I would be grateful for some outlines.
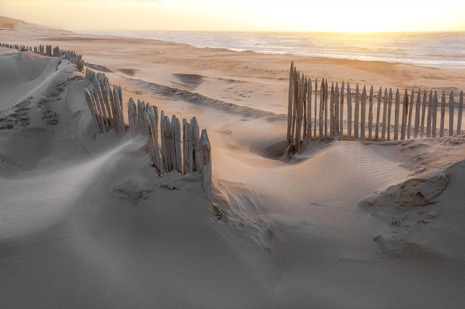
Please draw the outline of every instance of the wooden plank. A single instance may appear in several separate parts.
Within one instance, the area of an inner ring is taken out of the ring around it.
[[[387,113],[388,99],[388,95],[387,88],[385,88],[383,102],[383,110],[382,129],[381,138],[384,142],[386,140],[386,136],[387,120]]]
[[[326,79],[325,81],[325,88],[324,86],[325,95],[324,112],[325,112],[324,127],[325,132],[324,135],[324,139],[327,140],[328,138],[328,113],[329,105],[328,107],[329,92],[328,83]]]
[[[325,92],[325,84],[324,79],[322,79],[320,89],[320,99],[319,122],[319,140],[322,141],[323,139],[323,116],[324,110]]]
[[[366,123],[366,104],[367,98],[366,87],[364,86],[363,88],[361,102],[361,110],[360,117],[361,122],[360,129],[360,139],[363,140],[365,139]]]
[[[443,91],[441,99],[441,108],[440,125],[440,137],[442,137],[444,136],[445,118],[446,102],[446,98],[445,91]]]
[[[459,103],[458,112],[457,131],[457,135],[460,135],[462,131],[461,129],[462,125],[462,114],[463,110],[464,98],[463,91],[462,92],[461,90],[460,95]]]
[[[296,109],[298,98],[298,86],[299,82],[298,73],[296,69],[294,67],[293,84],[294,84],[292,88],[293,89],[292,110],[291,130],[290,137],[290,146],[294,146],[295,135],[296,125],[297,110]]]
[[[334,112],[334,136],[332,137],[339,136],[340,131],[339,127],[340,123],[340,96],[338,83],[336,81],[335,92],[335,96],[334,107],[335,105]]]
[[[409,97],[407,89],[405,89],[403,102],[401,111],[402,115],[401,122],[401,135],[400,139],[403,140],[405,140],[406,136],[406,126],[408,114],[409,106]]]
[[[352,136],[352,107],[351,90],[349,82],[347,85],[347,106],[348,122],[347,131],[348,129],[347,136],[347,140],[350,141]]]
[[[302,140],[306,138],[308,133],[306,132],[308,132],[307,127],[308,129],[308,111],[307,104],[308,84],[308,79],[306,75],[305,77],[303,87],[303,91],[302,95],[303,95],[301,108],[302,108],[302,120],[303,124],[302,127]]]
[[[421,125],[420,136],[422,139],[425,135],[425,118],[427,103],[427,92],[426,89],[423,93],[422,107],[421,116]]]
[[[373,100],[374,92],[373,87],[372,85],[370,89],[369,100],[369,105],[368,124],[368,131],[369,129],[368,136],[370,141],[374,140],[373,139],[372,133],[373,123]]]
[[[432,117],[433,99],[433,93],[431,89],[429,96],[428,105],[428,109],[426,125],[426,137],[429,138],[431,137],[431,125]]]
[[[376,115],[375,130],[375,140],[378,141],[379,141],[379,134],[380,116],[381,111],[382,93],[382,88],[380,87],[378,92],[377,103]]]
[[[454,125],[453,127],[454,121],[454,109],[455,105],[454,98],[454,94],[452,90],[449,97],[449,136],[453,136],[454,132]]]
[[[389,89],[388,98],[388,108],[387,127],[387,140],[390,141],[391,139],[391,125],[392,109],[392,105],[393,101],[392,100],[393,95],[392,92],[392,88]]]
[[[190,125],[184,117],[183,122],[183,173],[185,174],[189,173],[189,135],[190,129],[189,127]]]
[[[407,139],[410,139],[411,137],[412,118],[414,101],[414,96],[415,94],[413,89],[411,92],[411,93],[409,101],[408,118],[407,130],[406,135],[407,135]]]
[[[355,101],[354,120],[354,140],[357,140],[359,137],[359,127],[360,129],[359,119],[360,113],[359,115],[360,109],[359,105],[360,97],[359,85],[357,83],[355,93]]]
[[[296,129],[295,138],[294,142],[295,150],[298,151],[300,147],[301,136],[303,116],[303,103],[304,99],[303,95],[304,91],[304,77],[303,74],[299,80],[298,89],[297,87],[298,93],[298,94],[296,102]]]
[[[291,143],[291,129],[293,110],[293,103],[294,89],[293,91],[294,83],[294,62],[292,62],[290,68],[289,80],[288,101],[288,117],[287,138],[287,145],[289,146]]]
[[[331,86],[330,99],[330,108],[329,113],[330,121],[329,126],[330,124],[330,138],[333,139],[334,135],[334,128],[335,130],[334,124],[335,120],[334,117],[335,99],[335,93],[334,84],[333,82]]]
[[[307,109],[308,121],[308,125],[307,129],[308,139],[311,140],[313,136],[312,135],[312,82],[310,78],[309,77],[308,84],[308,88],[307,99],[308,103],[307,105],[308,111]]]
[[[421,88],[420,90],[419,88],[418,93],[415,106],[415,112],[414,131],[414,138],[418,138],[419,132],[420,118],[421,92]]]
[[[340,93],[340,122],[339,126],[340,136],[340,140],[343,140],[344,138],[344,104],[345,88],[344,81],[342,81]]]
[[[318,81],[319,80],[315,79],[315,87],[314,94],[315,98],[314,107],[314,115],[315,119],[314,120],[314,126],[313,139],[315,140],[317,139],[316,135],[317,115],[317,97],[318,85]]]
[[[201,134],[200,141],[200,149],[202,161],[202,166],[201,171],[203,183],[203,188],[208,200],[212,201],[211,200],[212,182],[212,174],[211,151],[211,147],[209,139],[207,133],[206,129],[203,129]]]
[[[400,106],[400,93],[398,89],[396,90],[395,103],[395,110],[394,129],[394,140],[398,140],[399,138],[399,122],[400,110],[399,112]]]
[[[438,107],[438,103],[439,101],[437,96],[437,92],[435,90],[434,98],[433,98],[432,117],[432,122],[431,135],[434,139],[436,137],[437,129],[437,119]],[[443,92],[443,99],[445,103],[445,92]]]

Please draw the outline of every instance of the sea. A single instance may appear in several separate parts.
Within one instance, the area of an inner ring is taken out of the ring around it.
[[[295,32],[204,32],[182,31],[119,31],[110,31],[88,32],[86,33],[113,35],[128,37],[159,40],[189,44],[201,48],[223,48],[235,51],[251,51],[268,54],[289,54],[305,56],[364,60],[408,63],[423,66],[457,68],[465,68],[465,32],[397,33],[372,33],[366,34]]]

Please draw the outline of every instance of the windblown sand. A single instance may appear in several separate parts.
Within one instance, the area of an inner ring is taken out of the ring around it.
[[[288,68],[291,60],[312,77],[370,85],[405,88],[465,89],[465,77],[460,70],[419,67],[406,64],[270,55],[203,48],[165,42],[124,38],[88,36],[27,24],[17,24],[17,30],[3,31],[1,41],[29,45],[52,44],[81,53],[93,69],[106,72],[111,83],[124,85],[123,97],[148,101],[169,115],[198,118],[201,126],[207,128],[213,148],[214,204],[223,211],[223,218],[215,217],[197,179],[172,173],[160,178],[155,176],[144,148],[145,140],[108,133],[97,136],[85,103],[83,88],[88,82],[66,61],[0,48],[0,308],[195,308],[461,308],[465,303],[465,201],[465,136],[376,144],[341,142],[313,144],[293,161],[279,160],[286,129]]]

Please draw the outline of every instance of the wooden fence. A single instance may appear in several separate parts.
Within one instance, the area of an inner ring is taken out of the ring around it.
[[[462,133],[463,91],[457,96],[452,91],[448,94],[444,91],[439,95],[437,91],[429,90],[404,90],[402,95],[398,88],[394,93],[392,89],[380,88],[376,93],[372,85],[369,90],[365,85],[362,90],[357,83],[354,93],[349,83],[331,83],[331,87],[326,79],[313,81],[303,74],[299,73],[292,62],[290,71],[288,109],[287,143],[289,151],[299,151],[303,143],[310,141],[347,140],[385,141],[402,140],[414,138],[429,138],[458,135]]]
[[[151,158],[158,175],[177,170],[180,174],[198,173],[202,175],[204,191],[211,200],[212,165],[211,158],[211,146],[206,129],[200,130],[197,120],[194,116],[189,122],[183,118],[182,132],[180,120],[174,114],[171,119],[161,111],[159,118],[158,108],[142,101],[135,102],[133,98],[129,98],[128,107],[128,127],[125,126],[122,110],[122,86],[115,86],[111,88],[108,79],[104,73],[95,73],[87,68],[86,77],[90,82],[89,87],[85,89],[86,100],[99,134],[113,129],[118,133],[125,133],[127,128],[133,137],[140,136],[147,137]]]
[[[72,51],[68,51],[62,50],[57,46],[47,45],[41,45],[34,47],[15,44],[0,43],[0,46],[6,48],[15,49],[21,51],[29,51],[37,53],[45,56],[54,57],[62,57],[68,60],[72,63],[75,64],[80,71],[83,72],[85,63],[82,56]]]

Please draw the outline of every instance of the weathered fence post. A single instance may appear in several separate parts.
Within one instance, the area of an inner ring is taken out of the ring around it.
[[[363,140],[365,139],[366,121],[366,101],[367,97],[366,92],[366,88],[364,85],[362,93],[361,112],[361,140]]]
[[[352,109],[351,90],[350,85],[348,82],[347,87],[347,100],[348,118],[348,133],[347,140],[349,141],[351,140],[352,132]]]
[[[379,141],[379,134],[380,116],[381,109],[382,95],[382,89],[380,86],[378,93],[377,107],[376,118],[375,136],[375,140],[378,141]]]
[[[419,89],[418,92],[415,108],[415,115],[414,134],[414,138],[418,138],[419,133],[420,117],[421,93],[421,89]]]
[[[455,104],[454,99],[454,95],[453,91],[451,91],[449,99],[449,136],[453,136],[454,130],[454,108]]]
[[[373,125],[373,87],[372,85],[370,89],[369,100],[369,105],[368,124],[368,131],[369,129],[368,136],[369,140],[372,141],[373,139],[372,133]]]
[[[414,96],[414,90],[412,89],[410,98],[409,102],[408,117],[407,134],[407,139],[410,139],[411,135],[412,117],[413,110]]]
[[[457,135],[461,134],[462,120],[462,114],[463,110],[464,98],[463,91],[461,91],[460,94],[459,103],[458,114],[457,131]]]
[[[445,91],[443,91],[441,101],[441,110],[440,127],[440,137],[442,137],[444,136],[445,118],[446,102],[446,98]]]
[[[399,119],[399,115],[400,111],[399,112],[400,106],[400,94],[399,89],[396,90],[395,103],[395,115],[394,126],[395,124],[394,131],[394,140],[398,140]]]
[[[359,86],[357,83],[355,93],[355,102],[354,121],[354,140],[358,140],[359,138],[359,125],[360,127],[359,118],[360,109],[359,106],[360,95],[359,90]]]
[[[406,125],[409,107],[409,98],[407,89],[405,89],[403,104],[402,112],[401,135],[401,140],[405,140],[406,132]]]

